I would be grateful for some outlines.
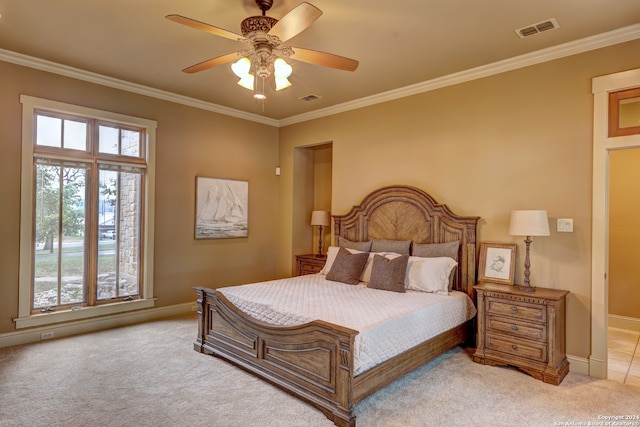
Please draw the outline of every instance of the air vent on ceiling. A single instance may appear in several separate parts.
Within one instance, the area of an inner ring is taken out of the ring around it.
[[[552,18],[545,21],[534,24],[515,30],[516,34],[521,38],[528,37],[543,32],[554,29],[559,28],[559,24],[555,18]]]
[[[302,101],[308,102],[320,99],[321,97],[317,95],[311,94],[298,98],[298,99]]]

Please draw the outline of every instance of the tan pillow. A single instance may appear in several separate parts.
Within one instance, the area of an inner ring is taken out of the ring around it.
[[[338,246],[365,252],[369,252],[371,248],[372,243],[371,241],[361,242],[357,242],[351,241],[339,235],[339,242]]]
[[[410,255],[411,240],[393,240],[377,239],[373,239],[371,247],[371,252],[390,252],[397,253],[403,255]]]
[[[425,244],[413,243],[412,250],[412,255],[419,257],[447,257],[458,261],[458,254],[460,242],[456,241],[445,243]]]
[[[338,252],[331,268],[326,276],[326,280],[336,281],[348,284],[357,285],[360,281],[360,275],[366,264],[369,254],[365,252],[361,253],[352,253],[344,248],[339,248]]]
[[[404,283],[409,255],[403,255],[390,259],[380,255],[375,255],[373,259],[371,278],[367,286],[369,288],[385,290],[402,293],[406,292]]]

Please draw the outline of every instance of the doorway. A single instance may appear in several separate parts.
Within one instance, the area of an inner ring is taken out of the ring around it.
[[[593,78],[592,91],[594,95],[593,173],[592,230],[592,262],[591,335],[591,354],[589,358],[589,375],[600,378],[607,378],[608,366],[609,280],[609,181],[610,153],[615,150],[640,147],[640,135],[608,137],[608,111],[609,93],[640,86],[640,68],[610,75]]]
[[[609,151],[609,203],[608,207],[609,217],[609,286],[608,301],[607,378],[615,381],[629,384],[640,385],[640,286],[640,265],[637,261],[637,243],[640,239],[640,226],[637,222],[637,213],[640,209],[640,147]],[[640,122],[640,113],[635,121]]]

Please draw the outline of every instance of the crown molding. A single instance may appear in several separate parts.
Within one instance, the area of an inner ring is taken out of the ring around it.
[[[264,117],[193,98],[122,80],[49,61],[11,51],[0,49],[0,60],[6,62],[60,75],[113,88],[172,102],[221,114],[268,125],[276,127],[280,124],[277,120]]]
[[[273,119],[185,96],[79,69],[2,49],[0,49],[0,60],[19,65],[105,86],[172,102],[275,127],[281,127],[361,108],[450,86],[561,58],[633,40],[640,38],[640,23],[615,30],[500,61],[444,76],[352,101],[279,120]]]
[[[280,127],[294,124],[385,102],[438,89],[494,75],[589,51],[606,47],[640,38],[640,23],[626,27],[529,53],[433,79],[337,105],[286,118],[279,121]]]

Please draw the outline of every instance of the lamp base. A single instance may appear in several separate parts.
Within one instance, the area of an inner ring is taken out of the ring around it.
[[[528,292],[535,292],[535,287],[528,285],[517,285],[518,290]]]

